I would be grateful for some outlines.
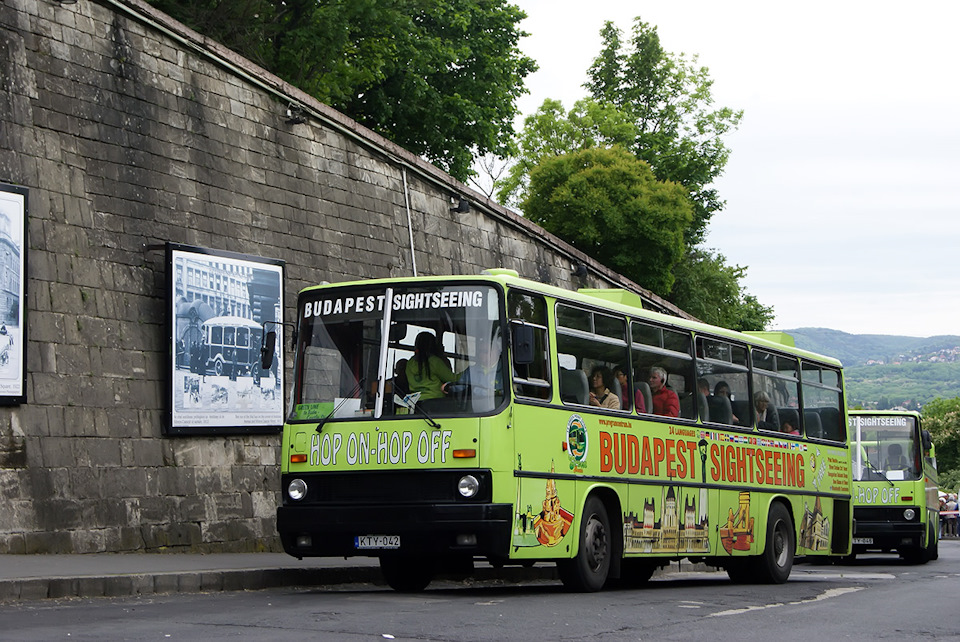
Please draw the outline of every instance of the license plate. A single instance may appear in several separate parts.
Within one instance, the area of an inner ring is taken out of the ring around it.
[[[367,535],[363,536],[356,536],[354,539],[355,548],[359,550],[368,549],[398,549],[400,546],[400,536],[394,535]]]
[[[873,538],[853,538],[853,544],[868,545],[873,545]]]

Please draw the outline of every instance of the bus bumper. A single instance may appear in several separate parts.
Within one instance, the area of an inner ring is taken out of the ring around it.
[[[511,504],[481,504],[379,505],[348,506],[342,505],[310,506],[280,506],[277,512],[277,528],[285,552],[297,558],[321,556],[378,556],[386,553],[406,555],[463,555],[504,557],[508,556],[513,513]],[[358,548],[356,538],[369,535],[399,536],[399,549],[380,549]]]
[[[853,547],[853,552],[878,551],[895,550],[908,547],[913,548],[921,548],[924,543],[924,525],[920,523],[899,523],[862,521],[856,519]]]

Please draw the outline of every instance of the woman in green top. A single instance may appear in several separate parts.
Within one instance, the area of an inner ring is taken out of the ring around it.
[[[407,363],[406,371],[409,388],[411,393],[420,392],[420,400],[444,398],[444,384],[457,380],[457,375],[453,373],[445,358],[440,355],[435,336],[428,332],[421,332],[416,338],[414,355]]]

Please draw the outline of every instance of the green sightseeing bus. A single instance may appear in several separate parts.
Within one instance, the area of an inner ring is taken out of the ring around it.
[[[791,339],[779,333],[743,334],[641,309],[640,297],[622,290],[569,291],[520,278],[513,270],[496,269],[478,275],[375,280],[309,287],[299,294],[292,398],[282,437],[282,499],[276,522],[284,550],[292,556],[376,556],[389,586],[402,591],[424,590],[436,573],[469,571],[478,559],[497,565],[555,563],[564,584],[573,590],[597,591],[609,581],[627,585],[645,583],[657,568],[682,557],[724,568],[735,582],[786,582],[796,556],[849,555],[852,524],[850,505],[851,471],[841,363],[794,348]],[[268,360],[276,335],[267,335],[263,357]]]
[[[864,552],[896,552],[908,562],[925,563],[938,558],[939,520],[938,483],[934,446],[929,432],[923,430],[920,413],[905,411],[874,411],[850,410],[849,419],[852,448],[854,530],[852,557]]]

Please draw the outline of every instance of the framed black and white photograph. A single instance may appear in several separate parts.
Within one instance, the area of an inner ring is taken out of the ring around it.
[[[24,242],[28,208],[28,188],[0,183],[0,404],[17,404],[26,402],[25,358],[26,332],[25,312],[26,290],[26,246]]]
[[[266,369],[261,362],[262,333],[273,331],[282,336],[284,261],[197,247],[167,243],[167,262],[170,332],[170,415],[168,435],[270,433],[279,432],[283,422],[283,341],[278,341],[273,361]]]

